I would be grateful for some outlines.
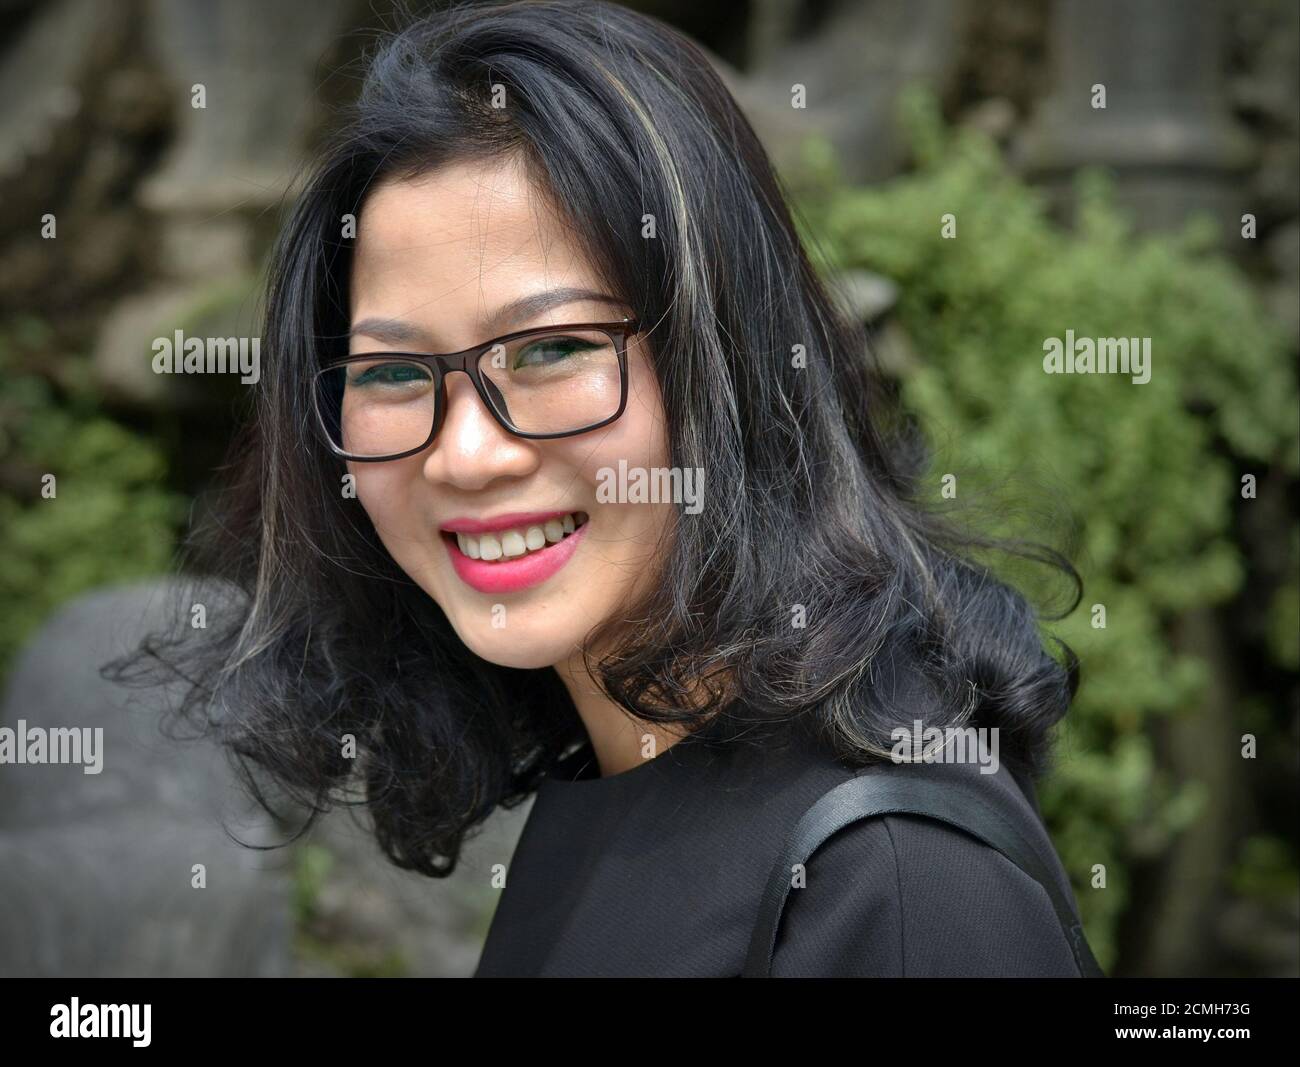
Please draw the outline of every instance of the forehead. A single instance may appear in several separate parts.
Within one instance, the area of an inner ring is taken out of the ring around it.
[[[493,309],[526,292],[536,291],[540,285],[599,288],[599,279],[572,238],[571,232],[532,183],[522,165],[514,160],[452,165],[415,178],[383,180],[369,195],[358,219],[350,289],[353,318],[366,314],[400,315],[405,318],[438,317],[443,321],[459,321],[468,315],[487,319]]]

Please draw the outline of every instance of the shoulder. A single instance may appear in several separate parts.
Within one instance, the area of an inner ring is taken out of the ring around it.
[[[805,863],[804,884],[790,891],[781,921],[773,961],[773,976],[1023,976],[1077,976],[1079,971],[1046,890],[996,849],[948,823],[922,816],[891,814],[856,821],[830,837]]]

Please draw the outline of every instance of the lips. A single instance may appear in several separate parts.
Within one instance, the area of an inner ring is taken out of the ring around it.
[[[568,562],[586,534],[589,522],[585,512],[515,513],[488,520],[454,519],[442,525],[441,534],[458,577],[473,589],[484,593],[511,593],[538,585],[550,578]]]
[[[459,549],[471,559],[481,559],[486,562],[513,559],[562,541],[587,520],[585,512],[574,512],[546,517],[538,513],[533,521],[520,521],[511,517],[512,525],[498,526],[505,520],[501,518],[492,521],[489,528],[474,532],[456,528],[464,523],[453,523],[452,527]]]

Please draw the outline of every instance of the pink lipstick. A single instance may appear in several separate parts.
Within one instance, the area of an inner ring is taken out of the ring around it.
[[[586,534],[590,522],[585,512],[523,512],[504,514],[486,519],[456,518],[441,525],[441,533],[457,575],[470,587],[482,593],[497,594],[516,592],[538,585],[550,578],[568,562]]]

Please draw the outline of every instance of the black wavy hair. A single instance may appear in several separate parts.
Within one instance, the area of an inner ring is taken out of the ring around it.
[[[642,722],[683,725],[718,743],[761,743],[783,724],[804,728],[851,762],[887,758],[896,726],[998,727],[1001,759],[1037,777],[1049,766],[1051,727],[1065,715],[1078,683],[1077,659],[1064,644],[1050,656],[1029,600],[974,560],[977,550],[1001,549],[1063,571],[1082,595],[1076,570],[1053,548],[978,538],[918,499],[927,456],[918,432],[874,369],[864,329],[841,310],[801,246],[784,189],[755,133],[701,49],[655,18],[594,0],[460,5],[415,19],[377,44],[346,126],[318,155],[271,258],[263,338],[264,370],[253,414],[235,444],[224,489],[192,539],[192,570],[233,590],[219,625],[155,636],[113,670],[120,680],[176,671],[192,683],[181,709],[226,744],[249,788],[266,806],[265,779],[316,815],[337,804],[365,804],[381,846],[396,865],[436,877],[452,873],[466,835],[499,806],[514,807],[587,734],[555,670],[512,670],[483,661],[465,648],[437,604],[394,564],[357,502],[339,494],[342,467],[313,430],[311,371],[346,343],[351,242],[339,233],[379,179],[416,175],[455,162],[522,157],[536,188],[572,226],[593,264],[647,325],[676,468],[705,467],[711,492],[700,515],[680,512],[649,599],[593,631],[590,646],[613,649],[588,666],[615,702]],[[644,215],[656,217],[657,240],[641,237]],[[493,107],[493,86],[504,86],[507,107]],[[795,345],[805,346],[806,367],[790,358]]]

